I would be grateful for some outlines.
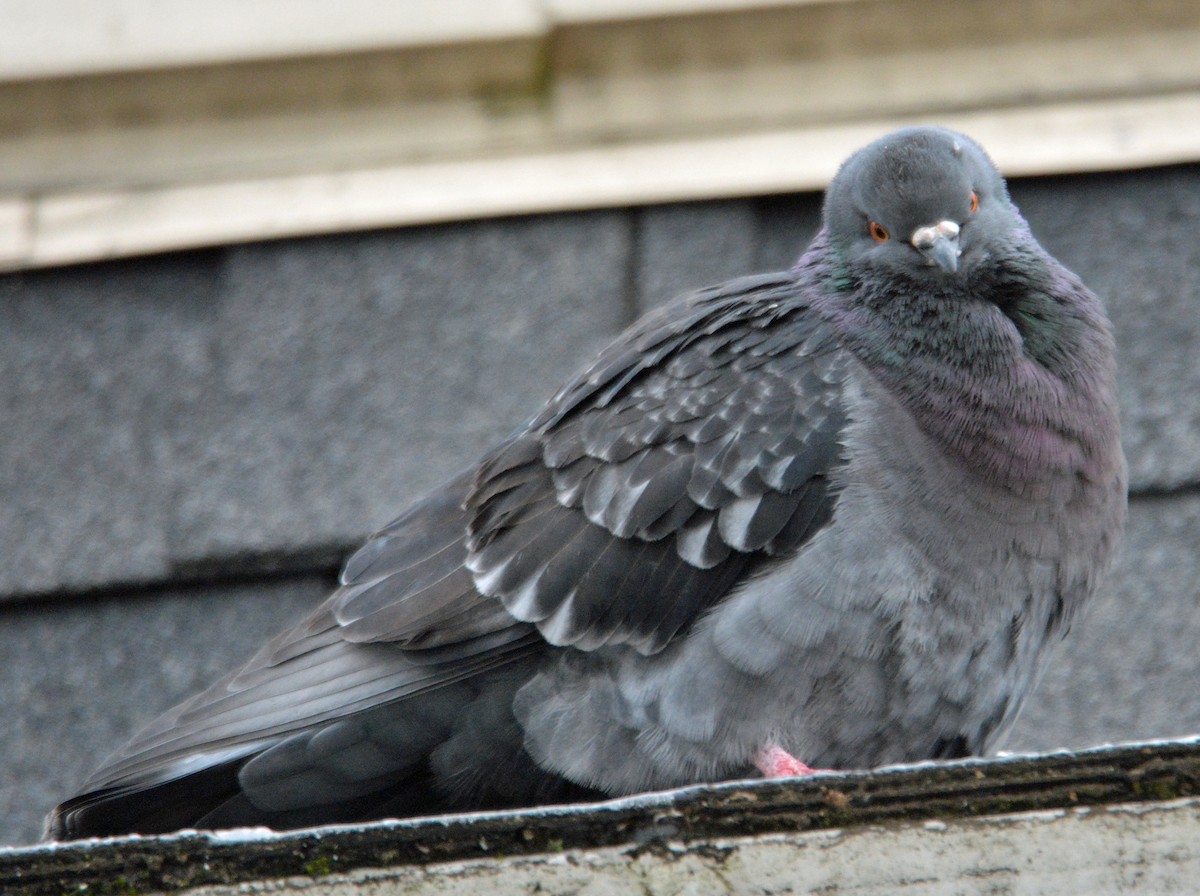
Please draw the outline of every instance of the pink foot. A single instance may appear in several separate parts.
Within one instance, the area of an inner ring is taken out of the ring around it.
[[[754,757],[754,764],[766,778],[775,778],[801,776],[807,776],[826,770],[814,769],[797,759],[777,745],[772,745],[759,750]]]

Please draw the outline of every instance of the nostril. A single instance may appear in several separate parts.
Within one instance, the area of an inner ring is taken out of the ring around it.
[[[910,238],[911,244],[919,250],[927,250],[940,241],[956,241],[960,233],[960,226],[952,220],[944,220],[932,225],[922,226],[913,231]]]

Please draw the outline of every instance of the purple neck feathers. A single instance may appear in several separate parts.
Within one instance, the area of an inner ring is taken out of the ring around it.
[[[1041,493],[1066,476],[1078,476],[1092,482],[1108,482],[1121,462],[1111,333],[1099,301],[1072,275],[1049,260],[1031,239],[1013,250],[1013,257],[981,265],[962,280],[949,281],[936,291],[892,279],[886,292],[844,269],[823,232],[794,269],[816,307],[874,379],[903,405],[926,434],[995,484],[1024,493]]]

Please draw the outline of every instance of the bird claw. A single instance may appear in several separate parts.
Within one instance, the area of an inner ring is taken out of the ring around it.
[[[754,764],[762,773],[764,777],[775,778],[807,776],[829,770],[823,769],[814,769],[794,757],[779,746],[773,745],[759,750],[754,757]]]

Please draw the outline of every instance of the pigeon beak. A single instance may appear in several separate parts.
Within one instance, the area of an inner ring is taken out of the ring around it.
[[[929,264],[936,265],[948,273],[956,273],[960,251],[959,242],[959,224],[949,220],[944,220],[934,225],[924,226],[916,229],[911,236],[911,244],[928,259]]]

